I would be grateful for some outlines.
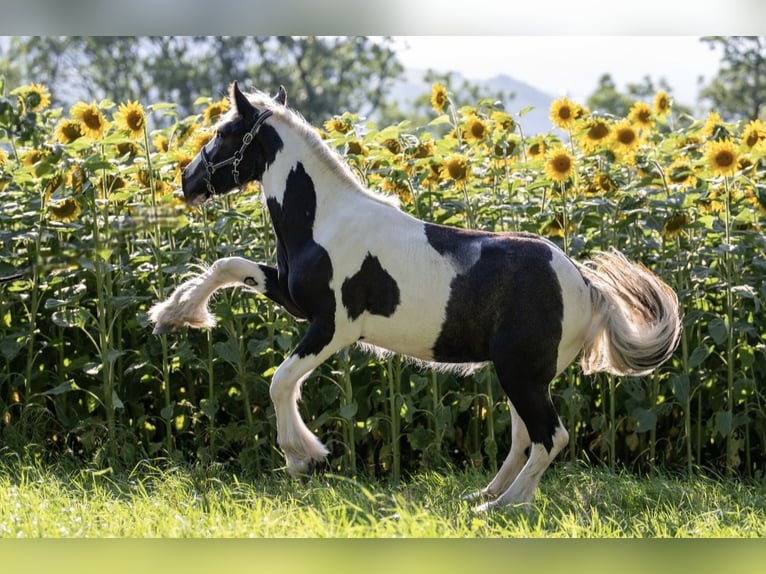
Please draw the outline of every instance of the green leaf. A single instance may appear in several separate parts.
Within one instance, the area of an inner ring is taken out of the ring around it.
[[[171,420],[174,412],[175,402],[171,402],[171,403],[163,408],[160,413],[162,418],[167,421]]]
[[[220,357],[227,362],[234,364],[238,364],[240,360],[240,354],[239,343],[234,339],[228,339],[227,341],[215,343],[214,348],[219,357]]]
[[[630,415],[636,420],[637,424],[636,432],[647,432],[655,428],[657,421],[657,416],[653,411],[642,407],[635,407]]]
[[[219,409],[218,401],[214,398],[210,399],[200,399],[200,408],[207,417],[212,420]]]
[[[717,345],[721,345],[727,341],[728,337],[728,330],[725,322],[721,317],[716,317],[709,322],[708,331],[716,344]]]
[[[699,346],[694,349],[689,358],[688,363],[688,368],[692,369],[697,367],[703,363],[707,358],[710,354],[711,350],[705,346]]]
[[[732,430],[732,413],[727,411],[722,411],[715,414],[715,430],[724,438],[728,436]]]
[[[429,122],[428,126],[435,126],[439,125],[448,124],[450,123],[450,118],[448,114],[442,114]]]
[[[59,326],[69,328],[75,327],[84,328],[90,315],[85,309],[79,308],[76,309],[66,308],[53,313],[52,318],[53,323]]]
[[[352,420],[355,415],[357,414],[358,410],[358,406],[355,401],[345,405],[339,410],[339,415],[344,419],[348,421]]]
[[[678,400],[682,405],[686,405],[689,401],[690,389],[690,382],[689,377],[686,373],[682,375],[674,375],[671,379],[673,393]]]

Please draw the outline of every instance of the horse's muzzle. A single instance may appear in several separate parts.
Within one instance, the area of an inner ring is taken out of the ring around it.
[[[182,174],[182,187],[184,198],[187,204],[191,206],[201,205],[211,197],[206,182],[206,171],[198,154],[184,170]]]

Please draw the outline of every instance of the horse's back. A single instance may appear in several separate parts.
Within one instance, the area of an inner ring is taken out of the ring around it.
[[[553,361],[578,343],[582,324],[588,322],[587,287],[573,263],[551,242],[533,234],[479,232],[421,222],[407,217],[398,230],[389,228],[369,245],[362,243],[356,247],[368,262],[374,256],[376,265],[367,265],[396,290],[396,305],[388,304],[389,314],[366,313],[359,317],[361,337],[366,342],[421,359],[450,363],[470,363],[494,360],[498,354],[510,352],[551,355]],[[576,328],[566,324],[567,320],[577,323]]]

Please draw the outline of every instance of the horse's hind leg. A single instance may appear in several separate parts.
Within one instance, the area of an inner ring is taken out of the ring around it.
[[[511,417],[512,439],[511,449],[498,472],[486,488],[465,497],[470,501],[482,499],[494,500],[508,489],[520,472],[527,460],[531,440],[525,424],[519,415],[513,404],[509,401]]]
[[[512,473],[523,461],[522,457],[510,455],[505,473],[495,479],[488,488],[491,494],[497,493],[494,488],[506,487],[498,497],[478,507],[478,511],[498,506],[531,502],[542,475],[558,453],[568,443],[568,434],[555,411],[548,389],[555,368],[539,357],[535,360],[529,353],[518,353],[496,363],[499,379],[518,415],[525,425],[529,437],[528,450],[528,458],[511,482]],[[521,358],[517,362],[515,355]]]

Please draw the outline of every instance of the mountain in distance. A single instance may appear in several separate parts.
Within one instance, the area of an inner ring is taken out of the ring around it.
[[[505,94],[512,93],[514,97],[503,102],[506,110],[514,116],[520,124],[526,136],[547,133],[555,130],[548,116],[551,103],[557,98],[530,85],[503,74],[486,79],[481,80],[467,79],[470,83],[478,86],[489,95],[499,91]],[[431,92],[431,84],[423,80],[425,70],[406,70],[402,78],[392,86],[388,96],[397,102],[401,109],[405,110],[412,107],[412,103],[418,97]],[[453,77],[456,86],[462,83],[464,77],[456,73]],[[519,119],[518,112],[528,107],[533,107]],[[471,104],[476,102],[463,102],[457,101],[456,106]]]

